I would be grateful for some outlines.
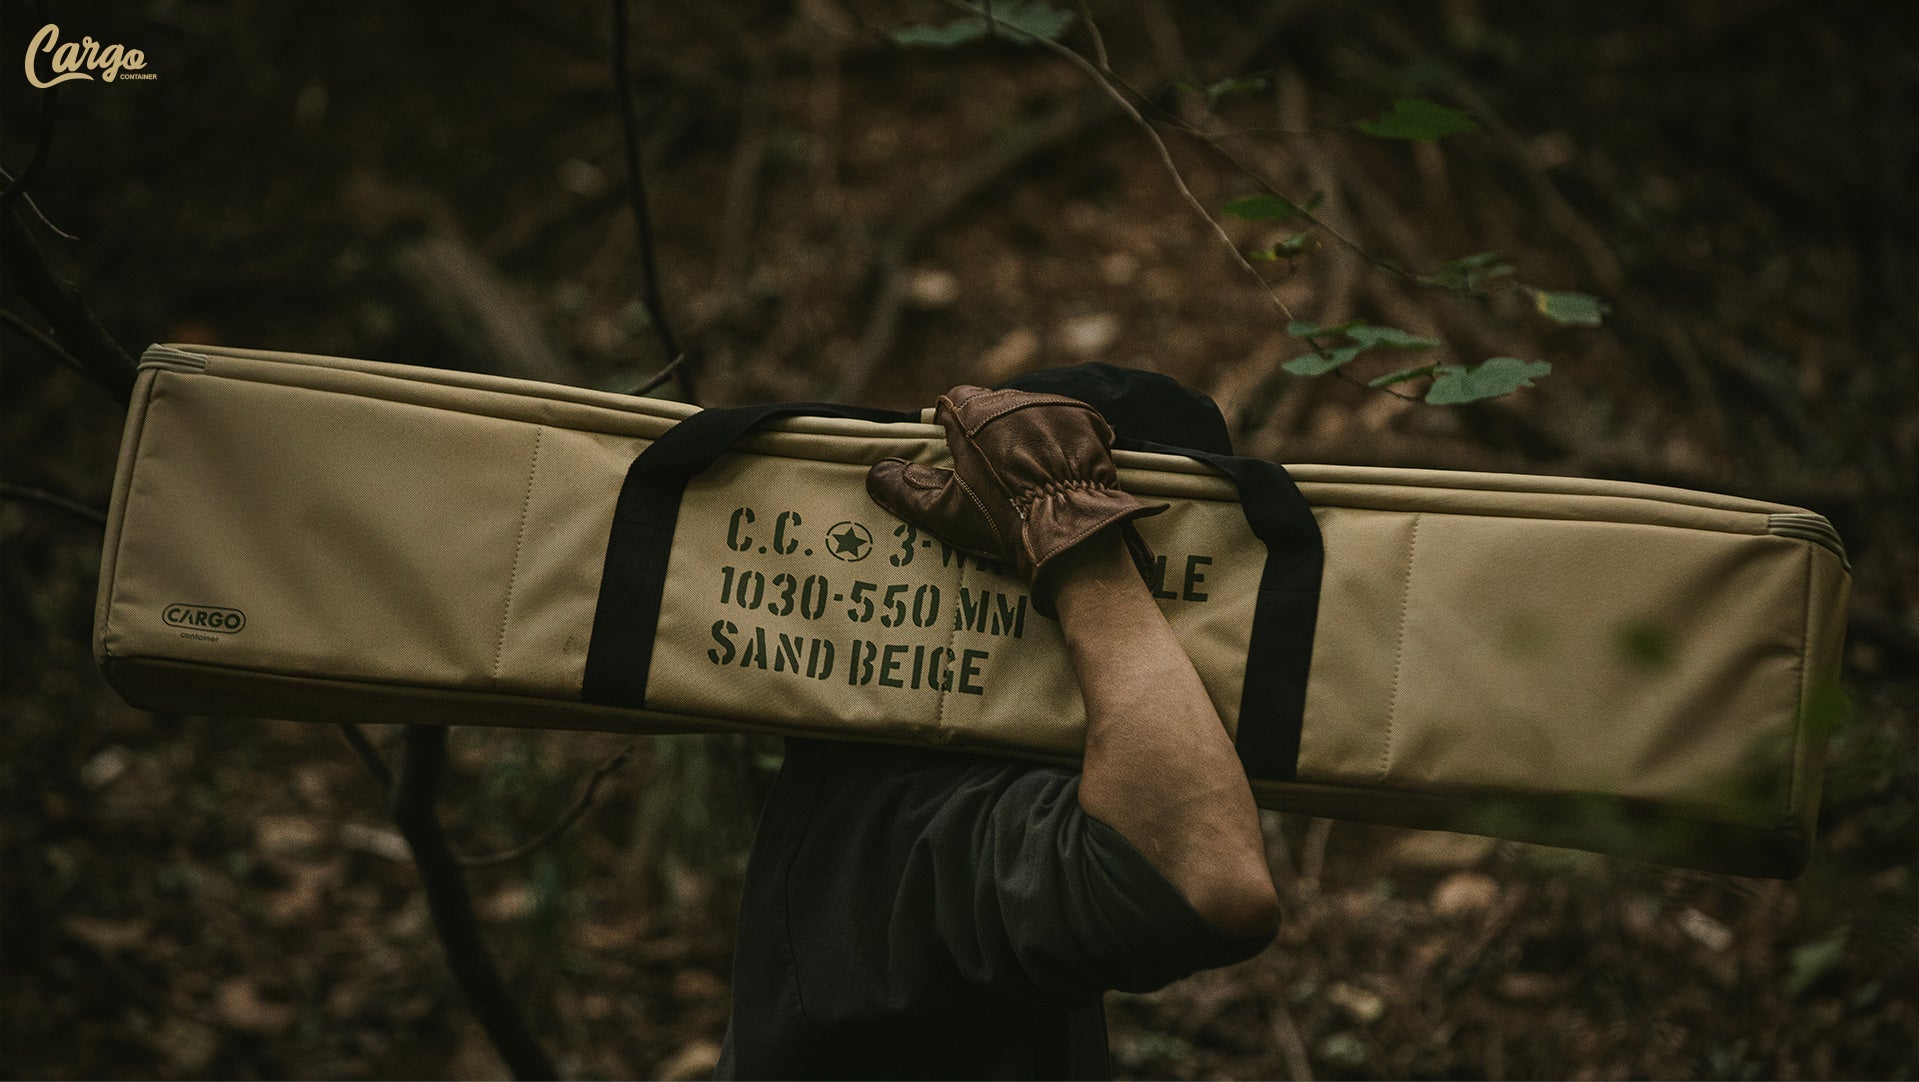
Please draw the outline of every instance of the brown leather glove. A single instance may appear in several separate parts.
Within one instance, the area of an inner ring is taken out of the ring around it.
[[[1121,525],[1127,545],[1143,573],[1153,558],[1129,520],[1167,510],[1167,503],[1146,504],[1119,489],[1110,450],[1114,432],[1100,414],[1085,402],[1059,395],[958,386],[939,398],[935,415],[945,430],[955,469],[938,469],[894,457],[881,461],[868,472],[867,491],[879,505],[965,551],[1011,566],[1033,589],[1035,608],[1048,617],[1056,615],[1048,591],[1041,583],[1048,566],[1060,554],[1109,526]]]

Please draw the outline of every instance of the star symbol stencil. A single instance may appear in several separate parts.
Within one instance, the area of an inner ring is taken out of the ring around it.
[[[857,562],[871,553],[873,543],[871,533],[862,525],[851,520],[841,522],[831,527],[827,533],[829,553],[842,561]]]

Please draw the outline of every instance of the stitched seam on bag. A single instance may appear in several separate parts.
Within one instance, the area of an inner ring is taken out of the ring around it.
[[[492,679],[495,690],[499,687],[502,662],[517,574],[530,508],[531,498],[541,444],[543,439],[543,426],[535,429],[535,440],[524,493],[510,571],[506,589],[493,664]]]
[[[138,429],[125,439],[133,448],[124,496],[121,502],[121,527],[114,537],[115,545],[112,553],[105,608],[102,614],[102,628],[100,643],[103,659],[115,660],[111,645],[116,634],[113,616],[120,593],[122,564],[121,553],[125,545],[126,532],[124,524],[127,508],[133,498],[134,487],[139,479],[140,450],[144,442],[155,405],[164,393],[166,384],[157,376],[149,382],[146,400],[138,415]]]
[[[1789,765],[1788,789],[1785,816],[1789,823],[1794,819],[1801,757],[1809,737],[1810,677],[1811,673],[1810,652],[1812,643],[1814,615],[1811,596],[1813,555],[1811,544],[1805,547],[1805,572],[1802,596],[1806,611],[1802,632],[1799,680],[1800,688],[1798,718],[1794,728],[1792,750]]]
[[[958,631],[958,609],[960,593],[963,587],[966,570],[965,557],[960,555],[954,582],[955,617],[949,625],[945,646],[950,663],[958,659],[954,648]],[[936,686],[938,693],[934,728],[937,742],[946,743],[942,735],[945,731],[944,717],[947,704],[953,692],[951,685],[952,671],[949,667],[947,671],[947,684]]]
[[[1422,515],[1414,514],[1408,546],[1399,623],[1396,639],[1393,676],[1386,722],[1385,735],[1379,760],[1379,779],[1384,780],[1388,775],[1404,657],[1414,559],[1416,555],[1418,530]]]

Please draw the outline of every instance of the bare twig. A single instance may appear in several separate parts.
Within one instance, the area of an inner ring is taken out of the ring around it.
[[[1290,322],[1297,318],[1290,308],[1240,250],[1238,246],[1192,192],[1164,140],[1124,92],[1103,74],[1100,68],[1076,51],[1056,41],[1030,34],[1009,25],[1010,30],[1021,38],[1054,54],[1082,72],[1146,135],[1182,199],[1208,226],[1239,267],[1255,282],[1279,312]],[[978,15],[977,10],[963,0],[942,0],[947,6]]]
[[[561,835],[585,815],[592,806],[602,780],[626,765],[634,753],[634,748],[630,744],[594,770],[582,791],[571,806],[544,829],[526,841],[508,849],[489,854],[477,855],[461,854],[458,859],[465,867],[491,867],[515,862],[536,853]]]
[[[384,792],[391,792],[394,781],[392,773],[384,758],[373,745],[358,724],[343,722],[338,725],[345,739],[376,779]]]
[[[428,725],[406,725],[404,763],[391,791],[391,814],[415,856],[432,919],[448,965],[478,1022],[513,1074],[520,1079],[557,1078],[557,1068],[528,1025],[519,1006],[505,984],[482,937],[462,867],[446,837],[434,806],[446,763],[446,728]]]
[[[31,193],[22,190],[19,194],[20,203],[30,212],[32,219],[48,230],[62,239],[70,241],[79,241],[78,237],[68,232],[52,222],[40,208]],[[10,186],[16,183],[14,176],[3,168],[0,168],[0,182]]]
[[[55,361],[69,368],[81,376],[92,380],[92,374],[51,336],[10,310],[0,309],[0,323],[29,340]]]
[[[875,298],[865,332],[846,358],[832,395],[841,400],[857,399],[896,338],[906,299],[905,281],[909,260],[935,228],[1017,166],[1117,115],[1129,103],[1097,74],[1111,69],[1103,65],[1095,71],[1096,92],[1059,106],[995,144],[974,160],[948,174],[947,181],[919,202],[881,245],[875,264]],[[1241,40],[1245,56],[1250,56],[1305,8],[1293,0],[1282,0],[1270,6],[1255,28]],[[1099,50],[1105,42],[1085,6],[1081,14]],[[974,15],[982,14],[957,0],[946,1]],[[1244,58],[1234,57],[1228,65],[1236,67]],[[1081,59],[1083,74],[1091,62]]]
[[[1110,58],[1103,36],[1093,16],[1087,0],[1078,0],[1078,5],[1083,25],[1086,27],[1094,49],[1094,57],[1101,71],[1111,71]]]
[[[68,355],[77,361],[87,375],[122,405],[130,403],[136,367],[132,358],[102,326],[75,286],[54,274],[41,248],[14,213],[0,215],[0,258],[13,275],[16,292],[41,314]]]
[[[10,215],[15,201],[20,198],[38,177],[48,159],[54,133],[53,114],[59,92],[57,87],[45,89],[41,94],[34,149],[26,165],[18,176],[9,180],[0,191],[0,216]]]
[[[38,488],[0,481],[0,498],[44,506],[64,513],[104,529],[107,524],[106,514],[83,502]]]
[[[631,86],[628,0],[612,0],[612,68],[616,106],[621,120],[629,199],[636,227],[642,274],[642,300],[666,357],[677,360],[686,353],[667,315],[659,284],[655,237],[640,151],[639,123]],[[680,365],[674,372],[685,400],[698,402],[692,365]]]
[[[676,357],[660,370],[627,393],[636,396],[647,395],[670,380],[682,367],[686,359],[684,354]]]

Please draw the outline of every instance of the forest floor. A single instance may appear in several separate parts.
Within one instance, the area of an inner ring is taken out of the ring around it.
[[[1002,42],[907,50],[886,32],[949,17],[932,2],[803,0],[799,4],[639,4],[634,65],[666,298],[709,404],[819,398],[919,407],[947,386],[1087,359],[1154,368],[1215,396],[1242,452],[1281,460],[1576,474],[1662,482],[1793,503],[1828,515],[1848,541],[1855,577],[1845,674],[1852,709],[1835,731],[1814,863],[1794,882],[1731,878],[1478,838],[1269,817],[1287,921],[1259,958],[1148,994],[1109,997],[1115,1067],[1125,1077],[1919,1077],[1919,232],[1919,11],[1875,2],[1528,5],[1513,1],[1092,4],[1117,70],[1142,89],[1256,74],[1260,87],[1216,102],[1177,88],[1159,99],[1189,123],[1244,130],[1233,150],[1359,245],[1260,267],[1305,319],[1366,318],[1443,339],[1434,360],[1549,359],[1553,375],[1508,399],[1447,409],[1279,369],[1303,347],[1178,195],[1146,138],[1057,58]],[[639,291],[601,4],[189,5],[62,3],[62,31],[141,46],[154,80],[64,86],[37,205],[80,241],[43,240],[122,344],[210,342],[466,367],[625,390],[663,365]],[[88,517],[12,499],[0,504],[0,842],[0,1074],[9,1077],[500,1077],[504,1071],[447,976],[415,874],[374,781],[332,727],[153,715],[121,705],[89,657],[100,534]],[[485,933],[542,1035],[570,1076],[687,1078],[709,1073],[725,1022],[738,877],[775,745],[719,737],[645,740],[579,825],[528,859],[471,874]],[[9,330],[0,375],[0,479],[105,507],[121,428],[120,407]],[[442,808],[456,842],[472,852],[505,848],[548,822],[625,737],[460,728]],[[1513,295],[1466,301],[1394,272],[1496,250],[1539,287],[1596,293],[1610,308],[1598,329],[1554,325]],[[1351,129],[1401,96],[1466,108],[1483,130],[1429,145],[1371,140]],[[1252,189],[1244,176],[1166,126],[1181,173],[1209,209]],[[8,75],[0,162],[16,173],[32,152],[38,99]],[[22,3],[0,12],[0,55],[16,57],[37,25]],[[1273,244],[1293,228],[1228,220],[1236,244]],[[369,717],[368,733],[391,755],[398,734]]]

